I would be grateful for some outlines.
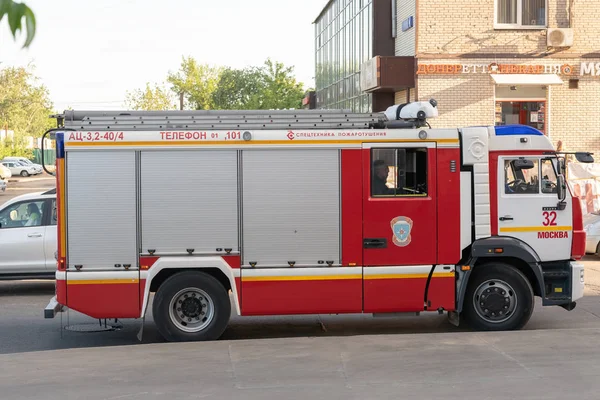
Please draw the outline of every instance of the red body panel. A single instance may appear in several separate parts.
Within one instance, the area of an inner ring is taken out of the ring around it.
[[[342,233],[342,265],[362,265],[363,261],[362,256],[362,225],[363,221],[362,184],[362,152],[359,148],[355,150],[341,150],[341,205],[342,221],[341,225]]]
[[[370,150],[366,149],[363,154],[363,220],[363,238],[387,239],[387,248],[363,249],[363,265],[368,266],[419,265],[437,264],[437,239],[436,201],[437,197],[436,182],[436,149],[428,149],[428,197],[371,198],[370,193],[371,182],[370,175]],[[410,231],[410,243],[402,247],[393,244],[394,235],[390,223],[397,217],[409,217],[412,221],[412,227]]]
[[[447,311],[455,311],[455,295],[456,281],[454,275],[450,276],[442,277],[432,277],[428,290],[428,310],[433,311],[441,308]]]
[[[457,264],[461,257],[460,246],[460,149],[438,149],[437,154],[437,192],[440,196],[437,206],[437,216],[438,234],[437,238],[438,250],[437,264]],[[454,161],[455,165],[454,172],[451,171],[451,161]]]
[[[137,282],[133,283],[119,283],[113,284],[101,283],[79,284],[68,283],[68,301],[67,306],[72,309],[97,319],[110,318],[137,318],[140,314],[140,284]]]
[[[143,270],[147,270],[151,268],[156,262],[161,257],[155,256],[140,256],[139,261],[140,269]]]
[[[585,254],[586,240],[586,233],[583,228],[583,215],[581,202],[578,197],[573,197],[572,211],[573,215],[573,225],[572,246],[571,255],[573,259],[578,260],[582,258]]]
[[[239,269],[241,266],[241,256],[237,255],[229,255],[225,256],[222,256],[223,260],[233,269]]]
[[[56,280],[56,291],[57,301],[59,304],[66,305],[67,303],[67,285],[65,280]]]
[[[424,307],[424,296],[427,277],[421,277],[417,278],[401,278],[379,279],[364,279],[364,312],[371,313],[394,312],[412,312],[423,311]]]
[[[335,313],[358,313],[362,311],[362,279],[341,279],[339,280],[304,280],[242,281],[243,298],[241,307],[243,315],[269,315]]]

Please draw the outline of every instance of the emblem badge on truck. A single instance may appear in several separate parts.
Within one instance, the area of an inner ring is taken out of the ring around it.
[[[407,217],[400,216],[395,218],[391,220],[391,226],[393,233],[393,242],[396,246],[403,247],[408,245],[411,241],[411,237],[410,233],[413,225],[413,221]]]

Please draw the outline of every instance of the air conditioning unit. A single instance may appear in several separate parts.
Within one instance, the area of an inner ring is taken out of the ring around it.
[[[574,38],[574,33],[572,28],[548,28],[547,31],[547,47],[572,47]]]

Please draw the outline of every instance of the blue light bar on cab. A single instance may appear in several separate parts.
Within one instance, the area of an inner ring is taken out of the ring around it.
[[[540,131],[532,127],[525,125],[508,125],[504,126],[495,126],[495,132],[497,136],[503,136],[524,135],[529,135],[544,136],[543,132]]]

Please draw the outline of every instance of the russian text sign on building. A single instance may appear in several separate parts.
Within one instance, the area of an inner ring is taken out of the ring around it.
[[[446,75],[469,74],[550,74],[575,75],[575,69],[572,65],[566,64],[527,65],[509,64],[501,64],[494,63],[490,64],[418,64],[417,75]]]
[[[583,75],[600,76],[600,63],[588,62],[585,62],[581,63],[581,70],[580,75],[585,76]]]

